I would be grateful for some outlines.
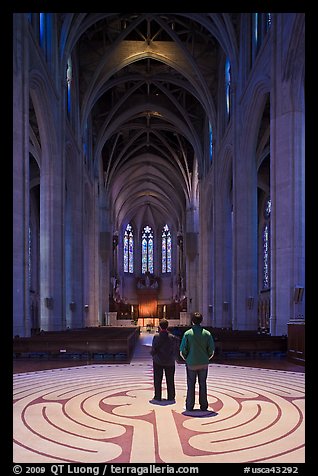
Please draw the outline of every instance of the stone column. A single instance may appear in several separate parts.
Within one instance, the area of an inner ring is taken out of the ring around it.
[[[273,84],[271,94],[271,156],[272,160],[271,175],[271,197],[272,201],[271,222],[271,301],[270,332],[274,335],[288,334],[288,320],[304,315],[304,299],[299,302],[295,302],[295,286],[305,287],[305,158],[304,133],[305,126],[304,107],[303,61],[304,55],[304,39],[297,42],[297,46],[300,50],[296,56],[300,61],[295,62],[284,70],[284,66],[289,63],[281,60],[295,50],[289,45],[289,37],[284,38],[284,14],[278,15],[275,20],[272,41],[273,56],[272,67]]]
[[[61,154],[57,154],[59,139],[52,126],[50,129],[51,135],[50,139],[43,138],[42,145],[43,149],[41,172],[40,195],[41,199],[40,210],[40,257],[41,261],[40,265],[41,287],[41,328],[44,330],[62,330],[66,328],[64,300],[64,236],[63,213],[63,178]],[[51,300],[48,305],[48,298]],[[56,143],[53,143],[55,137]]]
[[[199,271],[199,247],[197,227],[198,215],[197,217],[198,211],[195,206],[190,206],[187,211],[185,242],[187,285],[186,284],[188,301],[188,312],[194,312],[198,310],[200,306],[198,288],[200,286]]]
[[[233,143],[233,204],[232,227],[233,252],[232,261],[232,303],[232,326],[232,330],[250,330],[257,329],[257,319],[256,312],[250,312],[247,305],[247,297],[257,295],[257,271],[258,267],[257,254],[257,191],[256,154],[251,135],[258,133],[254,126],[257,117],[257,110],[247,114],[250,99],[247,97],[244,102],[234,109],[232,118],[235,124],[233,131],[234,138]]]
[[[28,66],[28,38],[24,30],[28,27],[25,14],[13,14],[13,120],[14,124],[13,135],[13,248],[13,335],[25,336],[30,335],[30,322],[28,268],[28,241],[29,219],[29,101]]]
[[[211,189],[207,180],[202,180],[201,184],[200,201],[200,228],[199,243],[200,255],[199,260],[200,266],[200,270],[198,279],[200,279],[199,290],[199,300],[201,304],[200,308],[206,325],[212,325],[212,308],[208,305],[212,303],[213,289],[213,281],[212,258],[211,247],[212,249],[213,238],[211,226],[212,218]]]

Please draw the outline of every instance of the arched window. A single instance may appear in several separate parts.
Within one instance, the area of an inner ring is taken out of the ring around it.
[[[271,13],[265,13],[265,30],[266,32],[270,29],[272,21],[272,18]]]
[[[256,52],[257,52],[259,47],[260,41],[260,23],[259,21],[260,17],[259,13],[254,13],[253,20],[253,42]]]
[[[252,13],[252,50],[251,48],[252,56],[252,64],[258,52],[266,34],[270,30],[272,19],[271,13]]]
[[[212,130],[212,126],[210,122],[209,123],[209,154],[210,162],[212,162],[213,148],[213,144],[212,140],[213,140]]]
[[[171,234],[168,226],[167,224],[163,227],[162,234],[162,273],[167,273],[171,272]]]
[[[52,27],[51,23],[52,21],[50,13],[39,13],[39,42],[41,47],[44,52],[45,58],[49,64],[52,60]]]
[[[45,47],[46,35],[46,14],[44,13],[39,13],[39,39],[41,47]]]
[[[153,264],[154,260],[153,259],[154,253],[153,246],[154,248],[153,236],[153,232],[150,226],[145,226],[143,230],[142,237],[142,274],[148,272],[152,274],[153,274]]]
[[[126,229],[124,233],[124,272],[131,273],[135,272],[134,271],[134,243],[133,230],[130,224],[127,224]]]
[[[71,58],[69,58],[67,64],[66,78],[67,84],[67,113],[70,114],[71,110],[71,93],[72,73],[72,62]]]
[[[263,289],[268,289],[270,286],[270,223],[271,205],[271,201],[269,197],[265,203],[264,211],[264,215],[265,221],[263,231]]]
[[[228,120],[230,116],[231,100],[230,102],[231,90],[231,67],[229,58],[226,58],[225,65],[225,88],[226,108],[226,112],[227,118]]]
[[[29,289],[33,288],[32,287],[32,269],[33,249],[33,234],[31,226],[29,224],[28,237],[28,273]]]

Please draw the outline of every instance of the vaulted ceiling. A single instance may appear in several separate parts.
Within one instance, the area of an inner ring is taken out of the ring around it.
[[[77,52],[82,131],[88,123],[92,131],[95,173],[102,177],[108,191],[115,227],[132,222],[138,225],[167,223],[176,230],[181,229],[187,207],[191,206],[196,193],[197,177],[207,172],[206,155],[208,122],[215,126],[218,107],[217,100],[220,86],[219,71],[220,62],[227,54],[235,64],[238,19],[240,14],[220,13],[209,14],[201,13],[78,13],[73,15],[71,22],[73,35],[70,39]]]

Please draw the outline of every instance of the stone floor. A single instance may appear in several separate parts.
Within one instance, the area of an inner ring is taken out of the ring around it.
[[[288,362],[267,360],[226,363],[214,362],[209,366],[208,383],[209,412],[201,412],[196,406],[193,412],[184,411],[186,388],[185,365],[176,363],[176,402],[163,401],[159,405],[151,402],[153,395],[153,378],[151,357],[149,352],[153,334],[142,333],[130,364],[68,363],[41,362],[42,368],[15,362],[13,379],[14,415],[13,433],[14,437],[13,453],[14,463],[50,463],[54,462],[87,463],[226,463],[303,463],[305,459],[304,405],[305,395],[305,370],[303,366],[292,366]],[[162,391],[165,397],[165,380]]]

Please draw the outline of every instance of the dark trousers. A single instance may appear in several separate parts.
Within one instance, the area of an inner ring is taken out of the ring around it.
[[[167,388],[167,400],[175,400],[175,386],[174,379],[175,369],[175,365],[171,366],[163,366],[153,363],[153,367],[154,383],[155,394],[154,398],[157,400],[161,400],[162,396],[162,385],[163,375],[165,372],[165,376]]]
[[[207,393],[207,382],[208,368],[197,370],[192,370],[187,367],[186,369],[187,373],[187,385],[186,408],[188,410],[192,410],[194,406],[195,402],[195,389],[196,381],[198,378],[199,390],[199,404],[201,410],[207,410],[208,406]]]

